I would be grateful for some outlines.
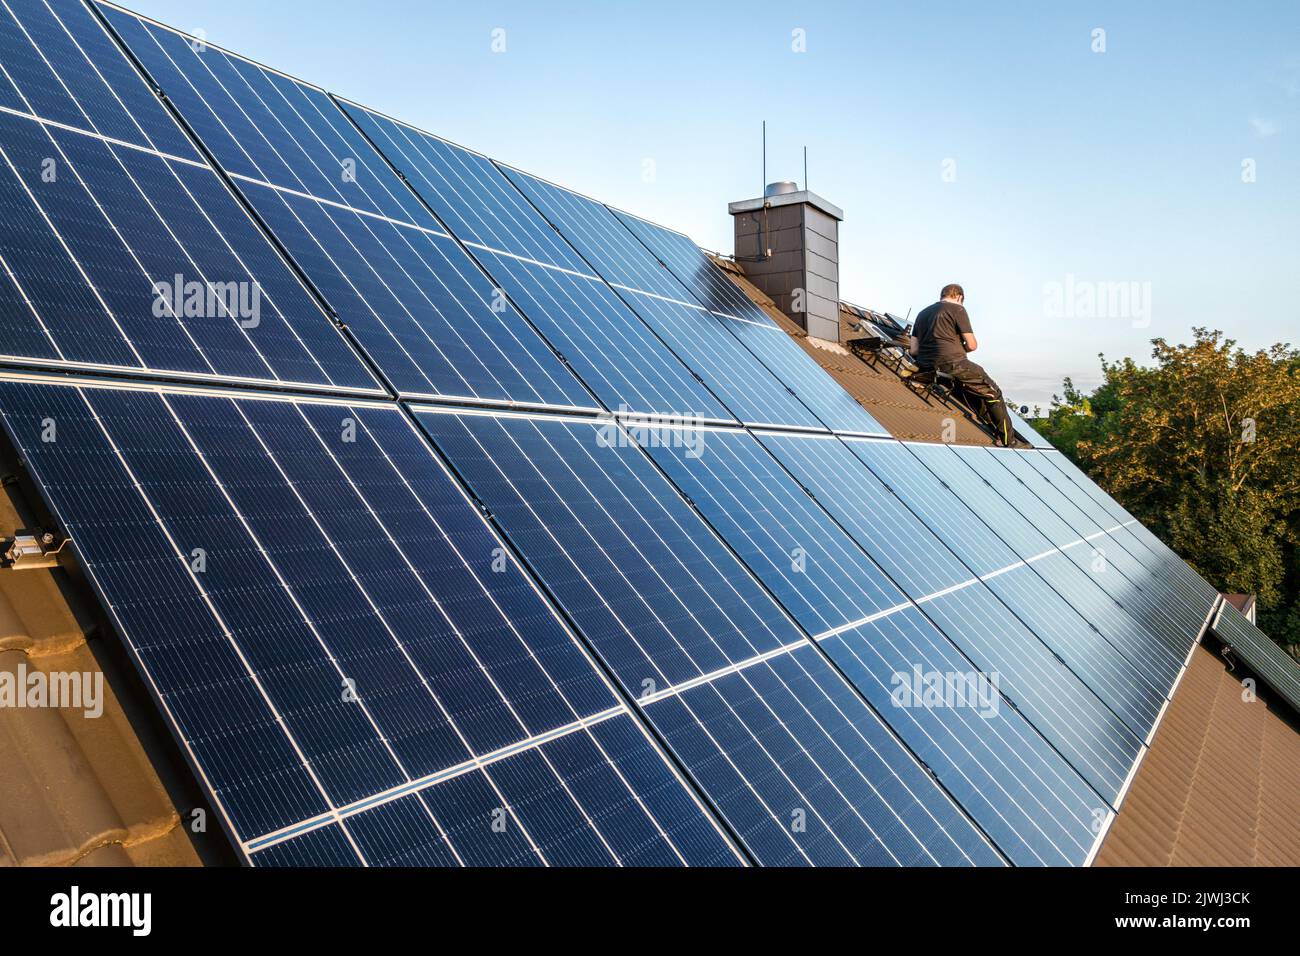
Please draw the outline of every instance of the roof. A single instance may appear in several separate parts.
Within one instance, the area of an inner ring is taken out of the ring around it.
[[[167,752],[170,743],[143,688],[118,653],[115,640],[104,641],[92,610],[67,572],[61,569],[0,570],[0,668],[12,681],[22,674],[92,674],[91,681],[103,680],[104,707],[100,716],[87,716],[85,709],[0,707],[0,865],[119,866],[148,865],[197,866],[203,859],[182,823],[174,790],[184,806],[195,806],[200,797]],[[7,530],[24,526],[20,499],[11,484],[0,497],[0,521]],[[212,860],[221,858],[218,843],[201,848]]]
[[[1231,670],[1214,648],[1197,646],[1115,821],[1094,863],[1099,866],[1300,866],[1300,843],[1295,829],[1300,816],[1300,728],[1296,714],[1263,688],[1252,695],[1243,685],[1244,672]]]
[[[785,331],[827,372],[880,422],[895,437],[906,440],[939,442],[947,440],[957,444],[992,445],[992,437],[960,408],[946,403],[935,394],[925,400],[914,391],[883,360],[873,365],[861,359],[840,343],[808,335],[801,327],[777,308],[773,300],[745,278],[743,265],[715,255],[714,260],[743,292]],[[844,326],[860,316],[853,306],[841,302],[841,315]]]

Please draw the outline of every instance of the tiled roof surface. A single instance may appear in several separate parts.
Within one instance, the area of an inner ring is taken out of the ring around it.
[[[1252,696],[1215,650],[1198,645],[1094,865],[1103,866],[1300,866],[1300,729],[1296,714],[1261,690]]]
[[[759,306],[895,437],[906,440],[992,445],[991,436],[970,419],[962,409],[946,404],[933,394],[925,400],[882,361],[873,365],[861,359],[839,343],[807,335],[803,329],[778,309],[770,298],[745,278],[742,265],[728,259],[715,256],[715,261],[742,291]],[[842,320],[846,323],[854,316],[846,307],[842,312]]]
[[[164,737],[152,704],[135,676],[100,636],[92,613],[84,609],[65,570],[0,570],[0,671],[14,675],[74,673],[104,674],[102,715],[88,717],[84,708],[0,707],[0,865],[126,866],[137,865],[199,865],[200,859],[160,773],[182,788],[189,782],[169,768]],[[0,493],[0,523],[7,534],[22,526],[12,495]],[[218,840],[215,819],[208,826]]]

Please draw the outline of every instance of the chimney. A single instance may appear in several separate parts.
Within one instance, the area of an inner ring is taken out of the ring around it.
[[[842,210],[808,190],[799,190],[794,182],[775,182],[766,187],[764,197],[730,203],[728,209],[734,220],[734,257],[743,264],[747,277],[773,300],[780,309],[810,335],[834,341],[839,340],[838,247],[838,224],[843,218]]]

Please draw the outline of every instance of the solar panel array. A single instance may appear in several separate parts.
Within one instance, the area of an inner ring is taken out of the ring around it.
[[[1083,865],[1095,853],[1218,595],[1059,454],[897,443],[686,238],[111,5],[70,0],[0,1],[0,408],[6,433],[128,647],[236,847],[252,864]],[[1245,648],[1251,633],[1224,610],[1215,626]]]

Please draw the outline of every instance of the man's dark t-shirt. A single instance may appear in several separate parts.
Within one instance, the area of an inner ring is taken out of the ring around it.
[[[917,316],[912,333],[918,340],[919,346],[916,361],[921,368],[930,368],[948,362],[965,358],[966,354],[961,337],[962,333],[973,333],[969,317],[963,305],[953,302],[939,301],[924,309]]]

